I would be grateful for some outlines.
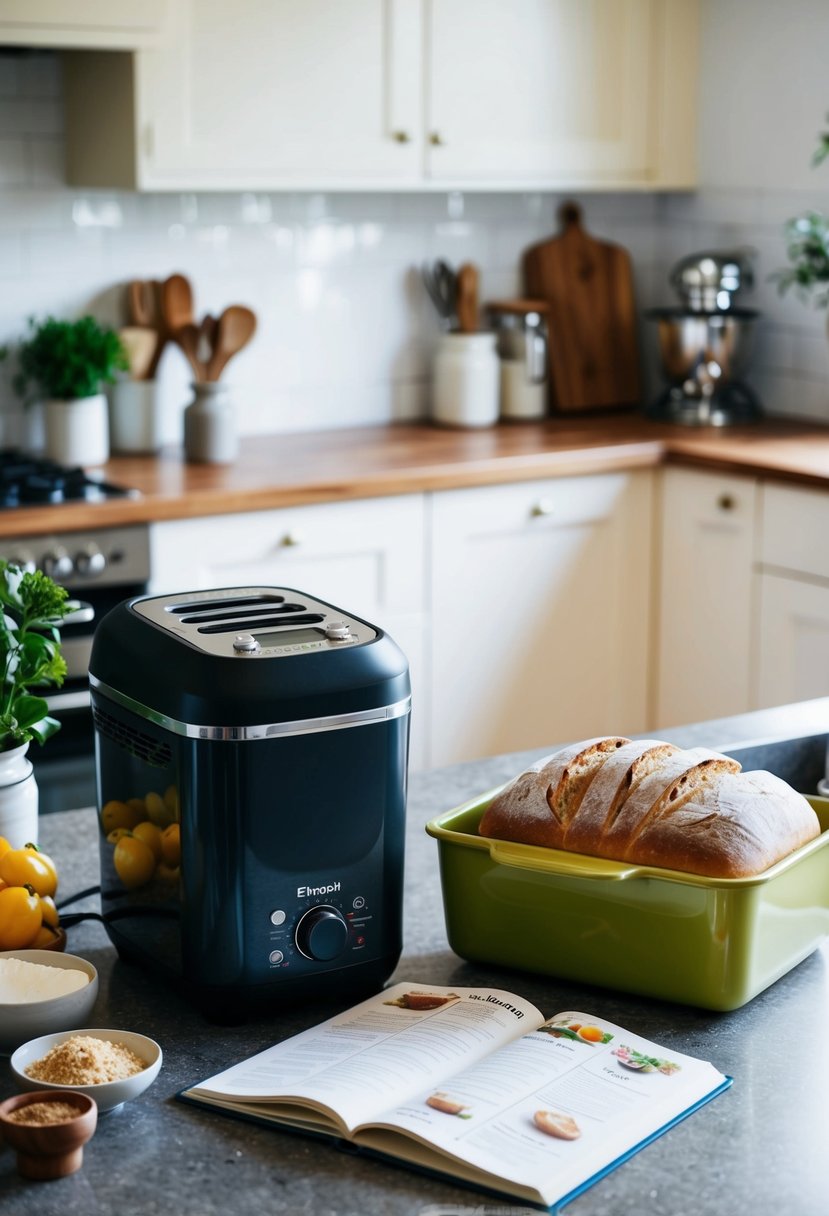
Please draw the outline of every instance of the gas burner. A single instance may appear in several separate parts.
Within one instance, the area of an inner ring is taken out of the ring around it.
[[[81,467],[66,467],[48,459],[31,457],[15,449],[0,450],[0,509],[62,504],[72,502],[97,502],[118,497],[134,496],[136,492],[120,486],[90,478]]]

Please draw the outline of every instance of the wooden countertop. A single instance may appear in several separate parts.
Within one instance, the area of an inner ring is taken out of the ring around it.
[[[0,536],[26,536],[360,498],[656,466],[669,462],[829,489],[829,429],[802,422],[767,421],[750,427],[692,429],[650,422],[634,414],[503,425],[480,431],[449,430],[428,425],[396,424],[386,426],[244,438],[237,462],[230,466],[187,465],[179,447],[166,448],[159,457],[115,457],[102,469],[105,480],[139,491],[137,498],[3,512]]]

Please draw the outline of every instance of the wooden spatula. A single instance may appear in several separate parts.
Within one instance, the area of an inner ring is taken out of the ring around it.
[[[207,368],[206,378],[209,382],[217,380],[231,358],[247,345],[256,330],[256,318],[252,310],[243,306],[236,305],[226,308],[218,320],[213,353]]]
[[[159,344],[159,333],[156,329],[133,326],[128,326],[119,330],[119,337],[127,355],[129,362],[131,378],[135,380],[144,380],[152,378],[150,373],[154,363],[157,348]]]
[[[456,305],[456,311],[459,329],[461,333],[475,333],[478,328],[478,293],[479,275],[477,267],[471,263],[465,263],[457,270]]]

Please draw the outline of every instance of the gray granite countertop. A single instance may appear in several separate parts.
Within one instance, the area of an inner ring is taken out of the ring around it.
[[[464,962],[447,947],[435,843],[423,830],[428,819],[509,778],[539,753],[522,753],[412,776],[410,785],[404,953],[394,978],[435,984],[500,986],[522,994],[550,1014],[567,1008],[593,1011],[678,1050],[707,1059],[734,1078],[733,1088],[630,1160],[567,1207],[574,1216],[776,1216],[823,1216],[827,1210],[825,1107],[829,1094],[829,952],[826,945],[739,1011],[715,1013]],[[102,1118],[79,1174],[53,1183],[26,1183],[16,1176],[12,1151],[0,1148],[0,1206],[5,1216],[126,1216],[134,1212],[154,1216],[259,1216],[264,1213],[318,1216],[472,1216],[529,1210],[384,1163],[342,1153],[327,1144],[245,1123],[178,1103],[177,1091],[338,1011],[336,1000],[228,1027],[213,1026],[150,975],[118,958],[99,923],[90,920],[70,928],[69,949],[90,959],[100,971],[101,989],[91,1025],[139,1030],[160,1041],[165,1064],[156,1082],[139,1099]],[[659,733],[683,745],[725,746],[778,736],[829,734],[829,698],[808,704]],[[59,862],[64,896],[98,882],[96,818],[88,808],[43,817],[40,842]],[[7,1062],[0,1063],[0,1096],[15,1092]],[[94,909],[94,898],[77,907]]]

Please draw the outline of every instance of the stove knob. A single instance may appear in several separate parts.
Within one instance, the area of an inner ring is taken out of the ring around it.
[[[70,577],[74,571],[74,564],[72,559],[64,549],[57,548],[43,555],[41,566],[44,573],[51,578],[58,580]]]
[[[107,566],[107,560],[105,556],[95,544],[89,544],[75,555],[74,566],[78,574],[89,577],[96,577],[103,573]]]
[[[336,958],[344,949],[348,936],[348,926],[344,918],[335,908],[323,905],[312,908],[302,916],[296,927],[295,936],[296,944],[301,953],[309,958],[320,961],[326,961]]]
[[[11,555],[8,559],[9,562],[21,568],[24,572],[33,573],[36,569],[36,563],[31,554],[25,551],[20,551]]]

